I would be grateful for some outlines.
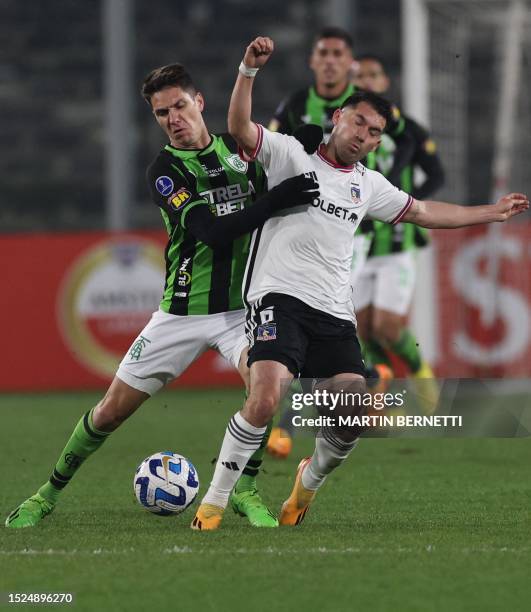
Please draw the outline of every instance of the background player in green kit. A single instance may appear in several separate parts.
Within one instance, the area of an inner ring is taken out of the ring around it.
[[[316,77],[313,85],[297,91],[281,102],[274,115],[268,129],[291,135],[301,124],[313,124],[321,126],[327,136],[333,129],[332,117],[335,110],[340,107],[347,98],[353,94],[356,88],[350,81],[349,72],[353,60],[351,36],[345,30],[335,27],[329,27],[322,29],[315,40],[309,62],[310,67]]]
[[[144,81],[142,93],[169,141],[148,169],[147,178],[154,202],[160,207],[169,237],[165,252],[166,266],[166,282],[160,308],[139,335],[122,361],[104,398],[80,419],[59,458],[48,481],[31,497],[15,509],[5,521],[8,528],[32,527],[53,510],[60,494],[84,461],[103,444],[107,437],[149,397],[180,374],[208,348],[213,348],[237,366],[246,384],[249,378],[246,362],[247,342],[244,333],[244,314],[241,292],[242,279],[248,251],[249,233],[282,208],[310,203],[318,193],[313,180],[297,176],[258,198],[266,185],[260,165],[240,162],[233,139],[226,135],[218,136],[209,133],[202,116],[204,101],[182,64],[174,64],[153,70]],[[264,450],[260,448],[246,466],[233,498],[233,509],[247,516],[253,526],[274,527],[279,524],[258,496],[255,480]]]
[[[366,355],[373,363],[389,362],[384,347],[399,356],[406,364],[415,378],[428,380],[419,382],[421,386],[419,390],[426,401],[422,402],[425,410],[432,411],[436,405],[437,390],[434,382],[428,383],[434,376],[429,364],[424,360],[415,337],[407,325],[407,316],[413,295],[416,272],[415,249],[426,245],[429,239],[426,230],[411,224],[400,223],[393,227],[379,222],[367,220],[362,223],[361,231],[373,235],[367,260],[356,280],[357,290],[354,295],[359,334],[364,340]],[[384,173],[391,182],[417,199],[424,199],[433,194],[444,183],[444,171],[433,140],[425,129],[409,117],[403,116],[404,128],[415,144],[411,160],[398,175],[389,176],[386,170],[393,155],[395,146],[392,137],[388,135],[382,139],[382,144],[376,154],[373,167]],[[356,86],[383,95],[389,90],[390,82],[383,63],[377,56],[368,54],[357,57],[357,68],[353,81]],[[423,177],[421,181],[414,181],[415,166],[422,170]]]

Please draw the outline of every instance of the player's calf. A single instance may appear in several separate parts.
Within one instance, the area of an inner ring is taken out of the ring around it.
[[[124,382],[117,377],[115,377],[102,400],[97,404],[92,413],[92,419],[95,428],[101,431],[110,433],[115,430],[140,407],[141,404],[150,397],[149,394],[134,388]]]
[[[328,403],[320,412],[329,410],[329,417],[332,412],[330,408],[334,405],[332,424],[321,427],[316,439],[314,455],[300,463],[292,491],[288,499],[283,504],[279,519],[280,525],[300,525],[317,491],[331,472],[343,463],[357,444],[362,427],[357,424],[354,417],[361,416],[364,411],[362,397],[366,390],[365,381],[361,376],[354,374],[347,374],[337,376],[319,385],[317,389],[329,391]]]

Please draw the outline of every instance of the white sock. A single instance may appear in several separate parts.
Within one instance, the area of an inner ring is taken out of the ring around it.
[[[351,442],[345,442],[335,436],[329,428],[322,428],[317,437],[315,450],[311,461],[302,473],[302,484],[306,490],[317,490],[323,483],[329,473],[331,472],[345,460],[358,443],[359,437]]]
[[[248,423],[238,411],[231,419],[228,424],[211,483],[209,488],[201,503],[206,503],[225,508],[232,490],[251,456],[260,446],[267,427],[255,427]]]

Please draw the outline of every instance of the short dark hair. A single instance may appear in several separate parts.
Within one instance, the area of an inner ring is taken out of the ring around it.
[[[341,109],[348,107],[355,107],[364,102],[368,104],[381,116],[386,120],[386,129],[390,126],[393,120],[392,105],[387,99],[379,95],[369,91],[357,91],[345,100],[342,105]]]
[[[386,66],[384,61],[381,56],[371,53],[363,53],[365,54],[360,54],[356,55],[356,61],[362,61],[367,60],[374,61],[380,64],[385,74],[386,73],[387,74]]]
[[[351,35],[345,30],[339,27],[332,26],[328,26],[321,29],[314,39],[314,47],[320,39],[331,38],[337,38],[343,40],[348,47],[352,50],[353,46],[353,41]]]
[[[142,84],[141,93],[145,100],[151,105],[151,99],[152,95],[167,87],[179,87],[190,94],[194,95],[198,92],[190,75],[182,64],[176,63],[154,69],[146,76]]]

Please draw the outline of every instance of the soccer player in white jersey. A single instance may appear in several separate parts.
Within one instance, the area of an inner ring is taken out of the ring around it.
[[[212,482],[192,522],[193,529],[213,530],[219,526],[231,491],[238,478],[239,471],[262,441],[267,424],[276,410],[287,383],[299,375],[320,380],[319,388],[334,392],[364,390],[364,368],[357,339],[350,293],[350,268],[355,230],[365,215],[391,223],[405,221],[432,228],[450,228],[506,220],[529,207],[526,195],[513,193],[503,197],[496,204],[470,207],[439,202],[419,201],[393,186],[378,172],[366,169],[358,162],[378,146],[390,112],[390,105],[376,94],[368,92],[353,95],[333,115],[334,127],[329,141],[310,156],[295,138],[269,131],[251,121],[252,84],[257,71],[267,62],[273,51],[273,41],[259,36],[247,47],[232,95],[228,118],[229,130],[247,156],[258,159],[266,170],[270,187],[295,174],[307,173],[318,180],[320,195],[312,203],[272,217],[254,233],[244,283],[244,297],[248,305],[247,323],[251,344],[249,358],[251,386],[249,396],[242,410],[230,419],[218,458]],[[312,457],[300,462],[291,496],[282,505],[279,522],[285,525],[300,525],[316,492],[330,472],[344,461],[356,444],[360,427],[321,427]],[[361,406],[340,405],[343,414],[358,415]]]

